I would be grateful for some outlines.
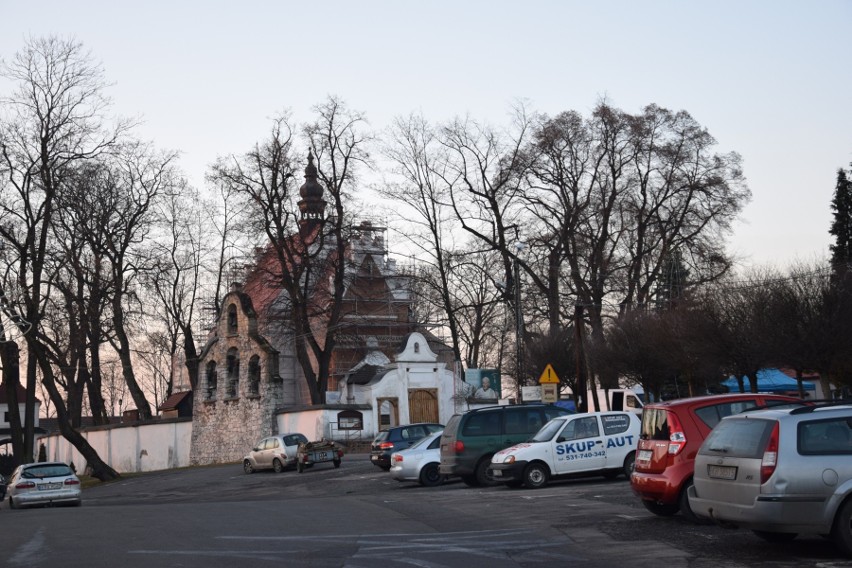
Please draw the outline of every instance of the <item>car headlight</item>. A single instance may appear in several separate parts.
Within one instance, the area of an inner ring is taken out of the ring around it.
[[[505,458],[504,457],[503,463],[506,464],[513,464],[515,461],[515,457],[514,455],[510,455]]]

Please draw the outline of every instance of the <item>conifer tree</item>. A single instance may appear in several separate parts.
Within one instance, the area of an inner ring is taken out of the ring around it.
[[[832,256],[831,261],[835,272],[848,270],[852,264],[852,182],[848,179],[846,171],[842,168],[838,170],[836,189],[831,204],[831,208],[833,212],[833,220],[829,232],[835,239],[834,243],[830,245]]]

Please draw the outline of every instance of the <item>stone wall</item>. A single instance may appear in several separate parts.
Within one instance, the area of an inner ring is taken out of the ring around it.
[[[192,435],[191,464],[199,465],[240,461],[261,438],[274,434],[276,425],[273,411],[282,405],[283,389],[282,380],[278,373],[279,353],[258,332],[256,315],[247,295],[235,290],[223,298],[223,313],[217,325],[215,335],[207,344],[200,358],[199,388],[194,392],[194,426]],[[251,372],[257,373],[257,387],[253,388]],[[253,359],[258,361],[258,367],[252,372],[250,363]]]

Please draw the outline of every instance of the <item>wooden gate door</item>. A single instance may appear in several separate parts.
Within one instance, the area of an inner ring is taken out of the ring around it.
[[[439,423],[438,395],[438,389],[409,389],[409,405],[410,423],[416,423],[420,422]]]

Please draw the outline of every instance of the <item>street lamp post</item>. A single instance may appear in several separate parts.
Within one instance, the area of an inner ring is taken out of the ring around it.
[[[521,300],[520,272],[519,263],[519,256],[524,247],[524,243],[518,239],[515,244],[516,253],[513,261],[514,277],[515,311],[516,335],[516,378],[517,396],[519,401],[523,402],[522,395],[522,384],[524,373],[524,364],[523,341],[524,330]]]

